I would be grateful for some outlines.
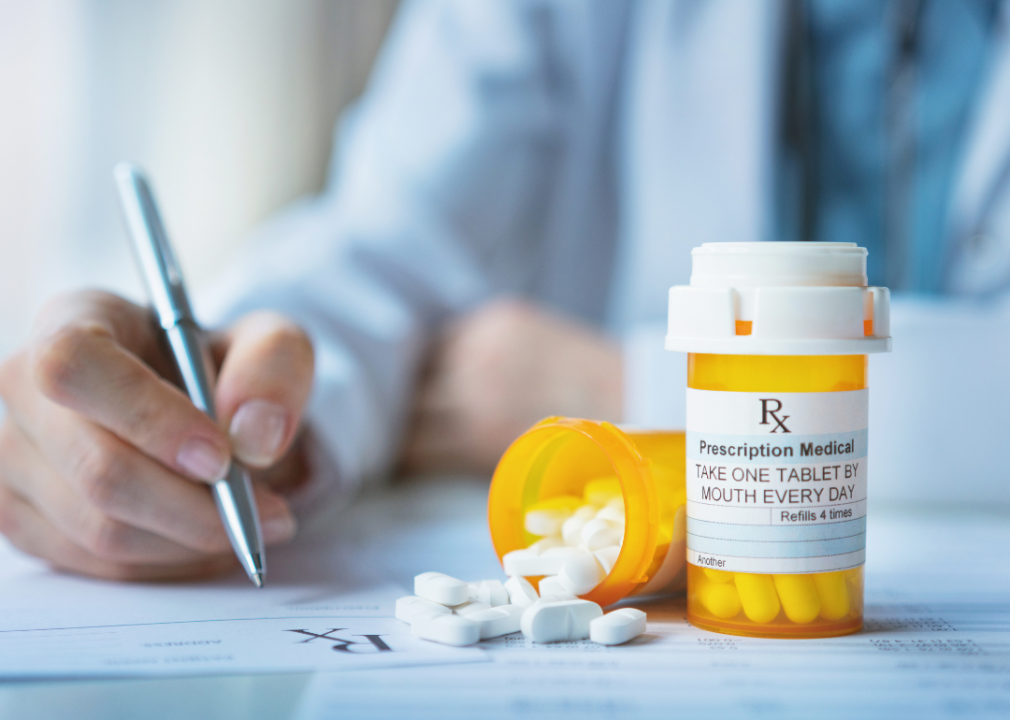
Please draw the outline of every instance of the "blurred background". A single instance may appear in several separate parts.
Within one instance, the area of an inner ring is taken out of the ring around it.
[[[17,0],[0,1],[0,357],[24,341],[38,306],[55,291],[95,285],[140,298],[140,287],[122,228],[110,172],[118,160],[133,159],[148,169],[190,284],[198,291],[230,259],[257,223],[293,198],[320,190],[324,181],[335,119],[361,91],[397,5],[395,0]]]

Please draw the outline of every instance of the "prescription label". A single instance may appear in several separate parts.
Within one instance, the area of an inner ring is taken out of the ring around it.
[[[687,389],[687,560],[694,565],[738,572],[773,573],[827,572],[859,566],[865,558],[868,390],[818,393],[753,393]]]

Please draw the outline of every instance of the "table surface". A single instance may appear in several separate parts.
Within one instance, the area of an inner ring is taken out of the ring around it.
[[[537,655],[503,652],[506,642],[490,655],[500,664],[502,683],[489,682],[486,663],[434,672],[431,668],[152,679],[0,682],[0,718],[275,718],[440,716],[525,717],[576,714],[588,717],[653,717],[680,708],[726,717],[886,716],[945,717],[1010,717],[1010,561],[1004,551],[1010,544],[1010,515],[991,512],[870,507],[868,528],[867,629],[852,638],[823,641],[761,641],[702,633],[686,626],[682,596],[637,605],[649,613],[650,631],[659,642],[652,648],[629,648],[623,656],[597,655],[590,660],[571,649]],[[464,578],[490,577],[497,566],[486,531],[486,480],[431,478],[399,483],[364,496],[333,520],[328,542],[347,544],[368,575],[409,587],[414,574],[434,568]],[[653,663],[656,677],[637,684],[618,672],[620,658],[645,661],[639,674],[644,679]]]

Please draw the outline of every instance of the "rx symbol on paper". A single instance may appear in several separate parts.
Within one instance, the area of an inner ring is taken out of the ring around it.
[[[784,422],[789,419],[790,415],[782,415],[780,418],[778,414],[782,409],[782,402],[777,399],[760,399],[762,410],[762,421],[758,424],[765,425],[770,425],[769,416],[776,424],[769,433],[774,434],[780,430],[784,433],[791,433]],[[774,406],[770,405],[774,402]]]
[[[310,643],[318,639],[331,641],[335,643],[331,650],[357,654],[377,652],[393,651],[382,639],[382,636],[377,634],[365,634],[351,636],[365,638],[365,640],[348,640],[334,636],[332,634],[349,628],[334,628],[322,633],[317,633],[303,629],[293,629],[285,631],[306,635],[307,639],[301,640],[298,644]],[[363,648],[351,649],[356,646],[364,646]]]

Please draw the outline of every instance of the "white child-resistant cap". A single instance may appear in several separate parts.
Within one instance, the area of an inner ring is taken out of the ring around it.
[[[852,243],[786,242],[736,242],[732,243],[707,243],[693,250],[691,285],[670,288],[668,330],[665,346],[668,350],[698,353],[765,355],[865,354],[891,351],[888,288],[866,287],[866,250]]]

